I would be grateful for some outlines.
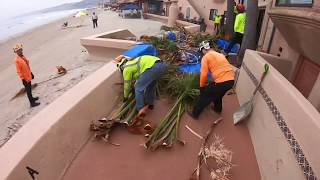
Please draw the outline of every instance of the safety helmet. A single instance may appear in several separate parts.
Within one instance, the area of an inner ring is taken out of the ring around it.
[[[239,4],[236,6],[238,13],[243,13],[245,10],[245,8],[243,4]]]
[[[124,57],[117,63],[117,67],[120,72],[122,72],[124,70],[124,66],[128,61],[128,59]]]
[[[23,47],[21,43],[18,44],[16,44],[13,48],[13,50],[15,53],[19,50],[23,48],[21,47]]]
[[[199,46],[199,51],[203,51],[201,50],[204,49],[208,50],[212,47],[210,47],[210,43],[207,41],[202,41]]]

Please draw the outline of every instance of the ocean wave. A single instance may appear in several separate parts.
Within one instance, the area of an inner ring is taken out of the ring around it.
[[[0,42],[8,39],[20,33],[21,33],[25,32],[29,30],[54,21],[65,17],[70,16],[83,9],[73,9],[71,10],[64,10],[58,11],[44,12],[25,15],[14,17],[6,20],[1,24],[0,25]]]

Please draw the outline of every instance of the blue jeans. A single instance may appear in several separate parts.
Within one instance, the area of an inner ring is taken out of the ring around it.
[[[138,111],[142,109],[145,105],[145,103],[148,105],[153,105],[156,93],[156,80],[158,79],[166,72],[167,68],[167,64],[163,62],[156,62],[153,67],[147,70],[143,73],[140,76],[137,80],[135,86],[135,90],[136,108]]]

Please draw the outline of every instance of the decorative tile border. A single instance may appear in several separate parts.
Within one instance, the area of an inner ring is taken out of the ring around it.
[[[281,115],[279,110],[271,99],[266,92],[262,86],[258,89],[262,96],[273,115],[277,123],[290,146],[292,151],[295,155],[298,163],[303,171],[304,174],[307,180],[317,180],[317,178],[314,173],[301,148],[299,144],[291,132],[291,131],[288,127],[282,115]],[[258,81],[257,79],[252,73],[246,65],[247,64],[243,63],[242,66],[256,87],[258,85]]]

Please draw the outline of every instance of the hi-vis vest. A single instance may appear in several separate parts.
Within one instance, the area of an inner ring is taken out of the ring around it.
[[[218,15],[214,17],[215,24],[220,24],[221,22],[222,16]]]
[[[160,60],[160,58],[154,56],[144,55],[146,56],[141,56],[136,58],[133,60],[127,62],[123,67],[124,90],[124,98],[128,98],[131,92],[133,85],[134,81],[136,81],[142,73],[146,71],[147,69],[152,68],[156,61]]]
[[[239,33],[244,34],[245,27],[246,21],[246,13],[241,13],[237,15],[235,20],[234,27],[234,31]]]

